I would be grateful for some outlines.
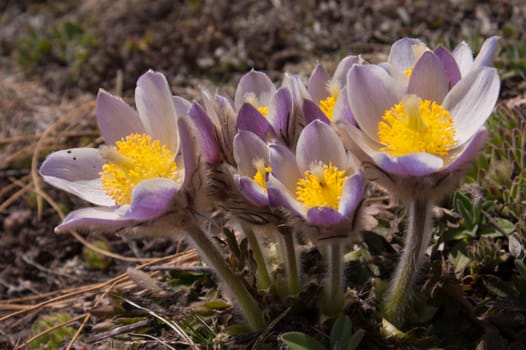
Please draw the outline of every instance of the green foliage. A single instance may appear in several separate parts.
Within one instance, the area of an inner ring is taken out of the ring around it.
[[[70,80],[75,81],[80,77],[90,56],[97,47],[97,42],[95,36],[84,31],[81,25],[68,21],[60,21],[55,23],[47,29],[40,31],[32,28],[26,37],[20,40],[15,51],[15,56],[17,64],[26,71],[33,74],[38,72],[40,66],[44,66],[50,63],[54,63],[60,66],[67,66]]]
[[[358,330],[354,333],[352,331],[352,324],[350,318],[346,315],[342,315],[336,319],[332,327],[329,338],[329,346],[328,348],[314,338],[302,332],[289,332],[281,334],[281,340],[292,350],[352,350],[357,349],[365,333],[362,329]]]
[[[65,342],[73,337],[76,331],[72,326],[64,326],[42,335],[28,345],[28,350],[34,350],[59,349]],[[53,314],[45,315],[36,320],[31,327],[28,338],[34,337],[50,328],[62,323],[69,321],[72,317],[66,313],[55,313]]]
[[[111,259],[107,256],[99,253],[86,247],[83,247],[82,256],[83,259],[89,269],[98,270],[103,270],[107,268],[111,262]],[[104,238],[100,238],[92,242],[95,247],[101,249],[101,250],[110,252],[111,248],[108,242]]]
[[[282,341],[292,350],[327,350],[326,347],[314,338],[304,333],[300,332],[288,332],[281,335]]]
[[[523,209],[526,205],[526,112],[525,107],[518,107],[512,108],[500,107],[497,111],[488,121],[488,128],[490,132],[488,146],[474,168],[468,173],[468,181],[478,183],[485,198],[495,204],[494,216],[505,218],[515,223],[515,229],[521,237],[526,238],[526,213]]]

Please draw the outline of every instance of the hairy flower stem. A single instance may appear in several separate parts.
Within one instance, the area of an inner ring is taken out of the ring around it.
[[[414,199],[408,203],[408,223],[403,252],[385,297],[383,306],[384,318],[399,328],[403,325],[407,309],[410,304],[416,276],[421,267],[423,260],[425,251],[429,243],[432,232],[432,202],[422,199]]]
[[[294,233],[289,229],[285,229],[281,226],[279,230],[280,243],[284,252],[285,263],[285,267],[288,279],[289,285],[289,295],[294,295],[298,293],[300,288],[300,277],[298,261],[298,257],[297,257]]]
[[[344,303],[343,269],[343,248],[341,242],[329,243],[325,248],[325,258],[327,262],[327,274],[325,280],[321,306],[322,312],[329,317],[335,317],[343,311]]]
[[[262,251],[260,243],[250,224],[242,221],[241,225],[247,239],[249,245],[252,251],[252,254],[257,266],[256,269],[256,280],[258,288],[263,289],[267,289],[271,286],[272,282],[269,272],[267,262]]]
[[[266,324],[263,316],[263,312],[257,302],[247,289],[242,278],[234,273],[227,264],[225,259],[218,249],[212,242],[210,238],[198,226],[194,226],[187,229],[187,237],[194,245],[198,251],[202,259],[214,269],[220,280],[224,283],[224,287],[230,291],[234,301],[238,304],[241,310],[249,324],[250,328],[254,331],[262,329]]]

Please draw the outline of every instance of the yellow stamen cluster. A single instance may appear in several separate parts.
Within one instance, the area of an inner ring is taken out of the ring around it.
[[[267,174],[272,171],[272,168],[268,166],[265,166],[265,163],[263,159],[257,159],[253,161],[254,168],[255,167],[256,168],[256,172],[254,176],[253,175],[253,180],[261,187],[262,187],[264,191],[268,191],[267,190],[266,182]]]
[[[268,108],[269,110],[268,106],[260,106],[256,108],[258,109],[257,110],[265,117],[267,117],[268,113]]]
[[[120,205],[129,204],[131,201],[131,194],[134,187],[142,181],[157,177],[173,179],[178,179],[177,168],[173,154],[165,145],[161,145],[160,140],[153,140],[150,135],[144,134],[132,134],[120,141],[116,142],[116,146],[105,146],[100,149],[101,155],[107,162],[103,167],[100,175],[104,191]]]
[[[268,113],[268,106],[263,106],[259,105],[259,102],[257,96],[252,92],[248,92],[244,97],[244,102],[249,103],[255,108],[265,117],[267,117]]]
[[[390,109],[386,111],[378,125],[378,134],[379,140],[384,146],[381,150],[393,156],[402,156],[410,153],[421,152],[425,152],[440,156],[446,156],[450,148],[454,146],[455,142],[455,130],[453,124],[453,118],[443,106],[435,102],[428,100],[423,100],[414,95],[410,95]]]
[[[340,170],[330,163],[328,165],[319,163],[312,166],[311,169],[304,173],[304,177],[298,180],[296,188],[296,198],[310,208],[317,206],[327,206],[338,210],[340,200],[343,192],[343,185],[347,177],[345,171]]]
[[[404,75],[409,78],[411,75],[414,68],[414,66],[410,66],[409,68],[404,71]]]
[[[333,117],[334,108],[335,106],[336,100],[334,97],[330,96],[325,99],[320,101],[319,106],[322,111],[328,119],[332,121]]]
[[[333,121],[333,116],[335,105],[341,89],[338,82],[334,80],[330,80],[327,84],[326,88],[330,95],[326,99],[319,101],[319,106],[322,111],[329,120]]]

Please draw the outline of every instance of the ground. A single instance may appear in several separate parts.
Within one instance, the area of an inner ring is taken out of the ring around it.
[[[526,345],[526,276],[525,257],[526,155],[526,79],[526,6],[521,0],[440,2],[391,0],[355,1],[251,1],[201,0],[144,2],[139,0],[37,1],[0,1],[0,304],[0,349],[16,349],[203,348],[285,348],[278,335],[296,329],[326,342],[330,322],[320,322],[307,306],[301,318],[286,308],[272,315],[275,321],[261,334],[232,335],[228,327],[236,324],[236,314],[218,289],[213,274],[201,267],[197,254],[183,243],[159,239],[136,239],[104,232],[55,234],[53,230],[63,214],[86,204],[41,182],[37,170],[47,153],[68,147],[101,145],[102,141],[95,121],[95,97],[100,87],[124,97],[132,104],[136,79],[149,68],[166,73],[173,92],[190,100],[199,98],[199,86],[217,86],[231,95],[240,76],[252,68],[264,71],[278,83],[286,71],[307,78],[317,61],[332,69],[342,56],[359,53],[370,63],[384,60],[393,41],[405,36],[422,38],[431,48],[439,44],[451,49],[463,39],[477,52],[485,38],[499,34],[501,50],[494,61],[502,80],[499,104],[489,122],[490,143],[460,189],[437,209],[437,237],[419,284],[418,307],[410,325],[401,336],[384,335],[376,310],[374,294],[388,278],[399,253],[404,224],[403,210],[396,205],[389,208],[390,225],[381,217],[379,229],[365,234],[360,258],[350,260],[347,267],[351,301],[346,311],[354,328],[365,331],[359,348],[523,349]],[[304,256],[305,267],[316,273],[316,251]]]

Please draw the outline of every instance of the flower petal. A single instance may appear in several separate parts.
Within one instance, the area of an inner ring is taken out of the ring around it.
[[[253,70],[244,75],[239,82],[235,93],[234,102],[235,109],[238,110],[246,101],[247,95],[252,93],[256,96],[260,105],[267,106],[270,102],[271,96],[275,93],[276,88],[268,76],[264,73]]]
[[[469,46],[466,42],[462,41],[462,42],[458,44],[452,53],[453,56],[457,62],[462,78],[471,70],[473,63],[473,52]]]
[[[291,135],[288,134],[289,130],[290,118],[292,118],[293,112],[293,103],[291,94],[289,89],[285,87],[280,87],[273,96],[269,108],[269,112],[267,116],[267,120],[272,126],[275,132],[285,141],[290,139]]]
[[[349,72],[347,83],[347,92],[349,104],[358,125],[368,137],[374,140],[378,140],[377,131],[379,122],[385,111],[400,101],[403,94],[403,90],[389,74],[384,69],[379,66],[371,65],[354,65]]]
[[[437,156],[423,152],[413,153],[399,157],[393,157],[381,152],[377,152],[373,158],[376,164],[387,172],[392,174],[406,176],[422,176],[430,174],[439,170],[444,164],[443,159]]]
[[[417,45],[425,45],[421,40],[412,38],[403,38],[396,41],[391,47],[387,61],[389,65],[393,65],[399,69],[399,70],[404,71],[415,65],[416,59],[414,51],[414,47]]]
[[[87,229],[85,230],[103,229],[112,231],[129,225],[134,221],[123,217],[120,213],[120,207],[90,207],[80,209],[70,212],[60,224],[55,228],[55,232],[59,233],[77,229]]]
[[[333,80],[337,81],[342,89],[346,85],[346,81],[348,72],[354,64],[359,64],[363,62],[360,56],[350,55],[345,57],[339,62],[337,67],[333,75]]]
[[[273,129],[271,125],[265,117],[253,106],[249,103],[244,103],[239,110],[237,121],[237,126],[239,130],[247,130],[252,132],[259,136],[261,139],[266,140],[270,138],[274,138],[276,136]]]
[[[198,155],[195,143],[195,137],[189,124],[186,118],[179,118],[177,122],[177,126],[180,134],[180,153],[182,153],[184,165],[184,178],[183,183],[181,187],[184,188],[190,183],[198,167],[198,163],[197,159]]]
[[[336,210],[330,207],[326,207],[322,206],[323,207],[314,207],[310,208],[307,212],[307,220],[312,224],[319,227],[329,227],[340,223],[346,219],[346,217]]]
[[[121,98],[114,96],[107,92],[101,89],[97,94],[96,107],[96,115],[99,128],[104,139],[107,144],[113,144],[123,138],[131,134],[136,133],[141,134],[146,132],[139,116],[136,111],[123,101]]]
[[[191,107],[192,103],[187,100],[186,99],[179,96],[172,96],[174,107],[176,111],[176,115],[179,116],[187,116]]]
[[[331,77],[325,69],[321,64],[317,64],[310,76],[308,83],[308,91],[314,102],[317,104],[322,100],[328,97],[329,93],[327,89],[327,84]]]
[[[167,211],[171,205],[175,196],[179,190],[179,186],[175,181],[165,178],[154,178],[152,179],[144,180],[132,189],[132,198],[131,203],[127,209],[123,214],[124,218],[132,220],[144,221],[153,219],[161,215]]]
[[[485,40],[478,54],[473,62],[473,69],[483,66],[492,66],[494,58],[498,44],[499,36],[493,36]]]
[[[338,97],[335,104],[333,114],[333,118],[332,122],[335,123],[341,121],[345,121],[353,125],[356,125],[356,121],[353,114],[348,102],[347,95],[347,87],[344,87]]]
[[[451,53],[446,49],[440,45],[434,52],[440,60],[445,70],[449,80],[450,87],[454,86],[461,78],[461,74],[457,63],[455,59]]]
[[[178,139],[176,122],[177,116],[171,93],[166,79],[164,75],[150,70],[144,74],[139,78],[135,92],[135,99],[138,112],[146,131],[155,139],[160,140],[162,144],[167,146],[172,152],[176,152],[178,145]]]
[[[188,111],[188,114],[192,119],[195,124],[197,132],[199,133],[198,141],[205,160],[209,164],[216,164],[221,162],[222,158],[216,138],[216,129],[211,119],[202,107],[194,101],[191,105]]]
[[[98,150],[93,148],[76,148],[72,149],[58,151],[49,155],[40,167],[39,171],[44,180],[51,185],[66,191],[94,204],[106,206],[113,206],[115,203],[112,198],[108,196],[102,188],[100,173],[105,162],[100,156]]]
[[[283,183],[290,192],[295,193],[298,179],[302,176],[297,166],[295,155],[285,146],[277,144],[269,144],[270,162],[273,175],[282,183]]]
[[[449,90],[449,80],[443,65],[438,57],[432,51],[425,51],[417,61],[409,80],[408,91],[411,94],[415,94],[421,98],[441,103]]]
[[[347,217],[353,212],[355,211],[359,204],[362,200],[366,184],[366,179],[361,171],[357,173],[350,176],[346,179],[344,184],[342,196],[340,200],[338,211],[343,215]]]
[[[261,159],[267,164],[269,163],[269,151],[265,142],[255,134],[249,131],[240,130],[234,138],[233,148],[234,158],[237,164],[240,175],[253,177],[256,173],[256,169],[253,161]]]
[[[485,145],[488,137],[488,132],[486,128],[481,128],[473,137],[473,138],[466,142],[462,147],[458,149],[453,161],[444,167],[443,171],[452,171],[471,164],[478,156]]]
[[[323,111],[312,101],[308,99],[304,99],[303,102],[303,111],[305,119],[306,122],[309,123],[315,120],[319,120],[327,124],[330,124],[330,121]]]
[[[237,174],[235,174],[235,181],[242,195],[250,202],[255,205],[259,207],[265,207],[269,205],[269,199],[267,194],[262,187],[257,184],[254,180],[245,176],[240,176]]]
[[[315,120],[306,126],[303,130],[298,140],[296,152],[296,157],[299,170],[303,172],[310,169],[313,163],[321,162],[325,164],[331,163],[340,170],[347,169],[348,161],[347,155],[344,146],[342,142],[334,130],[327,124],[319,120]]]
[[[457,145],[461,145],[468,140],[480,129],[492,112],[498,97],[500,86],[500,81],[496,69],[488,67],[480,67],[470,72],[465,78],[463,78],[453,87],[444,100],[443,105],[454,118],[454,126],[456,131]]]
[[[294,192],[292,192],[281,182],[271,173],[268,178],[267,183],[267,191],[270,205],[277,207],[282,206],[288,208],[304,218],[306,218],[307,207],[302,203],[296,200],[294,196]]]

